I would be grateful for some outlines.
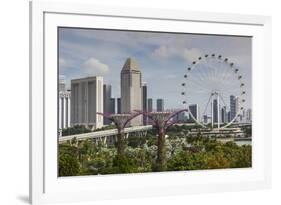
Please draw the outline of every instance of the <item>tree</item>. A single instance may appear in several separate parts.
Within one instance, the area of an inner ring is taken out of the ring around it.
[[[74,148],[68,145],[61,147],[59,154],[59,176],[76,176],[80,174],[80,166],[76,153],[77,150]]]

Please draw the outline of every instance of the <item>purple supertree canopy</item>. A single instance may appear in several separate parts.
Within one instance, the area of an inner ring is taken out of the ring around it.
[[[115,124],[118,129],[124,129],[129,122],[134,118],[141,114],[142,113],[126,113],[120,114],[104,113],[97,113],[97,114],[101,115],[106,118],[110,120]]]
[[[137,112],[147,116],[152,121],[153,125],[159,128],[163,128],[166,129],[170,126],[178,122],[175,118],[175,116],[182,112],[189,111],[186,109],[168,109],[170,110],[158,111],[153,111],[149,112],[137,111]]]

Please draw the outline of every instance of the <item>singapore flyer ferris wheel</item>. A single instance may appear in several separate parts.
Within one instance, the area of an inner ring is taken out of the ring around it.
[[[205,128],[219,129],[228,128],[232,123],[238,122],[244,110],[244,106],[246,99],[245,83],[243,81],[243,76],[242,76],[238,66],[227,58],[216,54],[205,54],[204,56],[200,56],[185,69],[184,78],[181,85],[182,87],[181,95],[183,99],[182,102],[184,108],[188,110],[188,116],[190,121],[192,121]]]

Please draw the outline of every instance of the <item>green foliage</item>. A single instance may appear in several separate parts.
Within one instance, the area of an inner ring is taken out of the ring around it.
[[[130,136],[127,140],[128,146],[135,148],[143,146],[146,142],[146,138],[144,137],[134,136]]]
[[[77,155],[77,149],[68,145],[61,145],[60,149],[59,158],[59,176],[75,176],[79,175],[80,171],[80,167],[78,159],[76,153]]]
[[[104,126],[100,128],[94,130],[94,132],[99,131],[103,131],[112,129],[116,129],[116,126],[112,124],[109,125],[105,126]]]
[[[62,129],[62,136],[66,136],[71,135],[79,134],[91,132],[91,130],[87,128],[83,125],[76,125],[73,127]]]
[[[127,145],[122,156],[118,156],[116,145],[106,145],[101,143],[97,144],[90,140],[79,141],[75,138],[64,144],[59,144],[59,176],[68,176],[87,175],[133,173],[153,172],[158,170],[156,164],[157,156],[157,139],[155,129],[148,132],[146,137],[138,137],[130,136],[126,141]],[[233,168],[252,167],[252,147],[249,145],[239,146],[234,142],[229,142],[223,143],[212,138],[202,137],[200,133],[200,129],[198,129],[198,135],[194,137],[188,136],[188,127],[184,125],[182,126],[174,126],[170,128],[165,144],[167,164],[167,171],[194,170],[210,169]]]
[[[246,137],[251,137],[252,135],[252,126],[247,126],[242,128],[245,133]]]
[[[195,153],[194,153],[186,151],[182,151],[169,160],[167,164],[167,169],[170,171],[175,171],[192,170],[203,169],[207,169],[207,160],[205,154],[206,153],[199,153],[201,152]]]

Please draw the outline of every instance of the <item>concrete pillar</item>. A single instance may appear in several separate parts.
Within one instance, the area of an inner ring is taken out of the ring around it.
[[[63,116],[63,120],[64,118],[63,123],[63,128],[66,128],[67,127],[66,122],[67,124],[66,116],[67,118],[67,97],[64,97],[64,105],[63,109],[64,107]]]
[[[59,120],[59,129],[62,129],[61,124],[61,120],[62,108],[61,101],[61,97],[59,97],[59,110],[58,108],[59,117],[58,122]]]
[[[67,127],[70,127],[71,115],[71,98],[69,95],[68,100],[68,122]]]

